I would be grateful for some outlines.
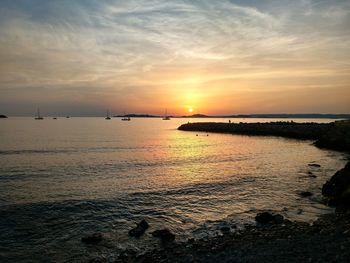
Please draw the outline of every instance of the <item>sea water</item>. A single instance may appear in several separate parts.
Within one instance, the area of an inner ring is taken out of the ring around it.
[[[167,228],[176,234],[177,243],[190,238],[204,238],[221,234],[220,227],[226,225],[240,227],[248,223],[253,223],[256,213],[267,210],[279,213],[291,220],[311,222],[321,214],[331,212],[331,209],[322,204],[321,188],[323,183],[345,164],[348,156],[334,151],[318,149],[308,140],[298,140],[264,136],[260,137],[178,131],[177,127],[184,123],[199,121],[219,121],[228,122],[228,119],[188,119],[174,118],[169,121],[164,121],[158,118],[135,118],[127,122],[114,118],[107,120],[103,118],[65,118],[37,120],[25,116],[0,120],[0,261],[22,262],[35,261],[83,261],[96,256],[113,261],[122,249],[132,249],[139,252],[159,246],[159,242],[149,234],[156,229]],[[150,223],[150,229],[139,239],[128,237],[128,231],[144,218]],[[80,238],[93,232],[103,232],[104,242],[96,246],[83,245]],[[276,119],[231,119],[232,122],[260,122],[272,121]],[[307,198],[299,196],[302,191],[310,191],[314,195]],[[299,120],[294,121],[330,122],[331,120]],[[322,167],[310,167],[309,163],[318,163]]]

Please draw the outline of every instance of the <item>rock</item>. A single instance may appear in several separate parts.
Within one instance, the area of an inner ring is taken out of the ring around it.
[[[272,222],[274,218],[272,214],[268,212],[261,212],[263,213],[258,213],[255,218],[256,222],[264,224]]]
[[[277,214],[275,215],[274,216],[274,223],[278,224],[282,224],[284,221],[284,217],[282,215],[278,214]]]
[[[308,166],[313,167],[321,167],[321,165],[316,163],[309,163]]]
[[[318,176],[314,175],[311,171],[308,171],[308,176],[311,178],[315,178]]]
[[[336,121],[330,124],[330,128],[325,132],[322,135],[315,143],[316,146],[323,148],[325,148],[349,152],[350,150],[350,120],[343,120],[341,121]]]
[[[0,118],[9,118],[5,115],[0,115]]]
[[[96,244],[100,242],[101,242],[103,237],[101,233],[94,233],[94,234],[84,237],[81,238],[81,240],[83,243],[90,244]]]
[[[188,241],[189,244],[193,244],[195,241],[195,239],[193,238],[189,238]]]
[[[137,226],[129,231],[129,235],[134,237],[138,237],[137,238],[144,234],[144,233],[149,227],[149,225],[146,220],[143,219],[140,223],[137,224]]]
[[[304,191],[306,192],[301,192],[299,195],[302,197],[309,197],[313,195],[314,194],[308,191]]]
[[[231,229],[229,226],[222,226],[220,229],[221,232],[225,234],[229,233]]]
[[[261,212],[263,213],[258,213],[255,218],[256,222],[262,224],[281,224],[284,222],[284,218],[282,215],[278,214],[276,214],[274,215],[269,212]]]
[[[159,230],[156,230],[153,232],[152,233],[153,236],[156,237],[160,238],[162,241],[163,242],[171,242],[175,240],[175,235],[172,233],[167,229],[163,229]]]
[[[340,205],[344,205],[348,207],[350,206],[350,162],[348,162],[344,168],[338,171],[333,175],[331,179],[324,184],[322,188],[322,194],[326,197],[328,198],[328,204],[336,206]]]
[[[144,219],[139,223],[139,226],[145,229],[148,229],[149,227],[149,226],[148,222]]]

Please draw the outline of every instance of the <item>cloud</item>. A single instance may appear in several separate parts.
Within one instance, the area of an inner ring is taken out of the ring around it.
[[[1,106],[10,100],[16,105],[15,97],[6,97],[10,88],[13,94],[19,92],[31,102],[36,87],[45,87],[47,96],[54,93],[64,101],[70,89],[80,93],[81,103],[85,105],[87,100],[95,108],[100,105],[87,98],[91,92],[107,103],[111,97],[118,103],[123,101],[121,91],[134,97],[133,102],[146,111],[148,106],[164,100],[165,93],[172,93],[174,89],[188,90],[195,88],[188,79],[198,79],[196,89],[202,88],[214,96],[214,92],[235,96],[235,89],[247,88],[252,78],[266,85],[284,86],[284,80],[293,77],[300,80],[310,79],[315,87],[327,78],[331,80],[325,84],[335,87],[349,77],[350,53],[349,14],[350,6],[348,1],[314,1],[308,0],[292,1],[208,1],[163,1],[159,0],[103,1],[20,1],[2,1],[0,19],[0,110],[16,111],[14,105],[12,110]],[[210,83],[224,81],[226,85],[213,87]],[[262,87],[256,83],[249,88],[257,91]],[[299,81],[300,87],[308,88],[303,82]],[[238,78],[241,86],[235,85]],[[227,112],[230,105],[224,105]],[[37,103],[44,99],[41,95]]]

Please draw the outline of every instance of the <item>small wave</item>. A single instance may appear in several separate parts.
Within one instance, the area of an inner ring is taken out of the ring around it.
[[[11,155],[28,154],[42,154],[59,153],[66,153],[70,151],[68,150],[8,150],[4,151],[0,151],[0,155]]]
[[[32,154],[53,154],[70,153],[91,152],[106,152],[110,151],[129,150],[142,150],[141,148],[133,147],[95,147],[91,148],[83,148],[63,149],[53,149],[47,150],[31,149],[11,150],[0,150],[0,155],[22,155],[27,154],[25,155]]]

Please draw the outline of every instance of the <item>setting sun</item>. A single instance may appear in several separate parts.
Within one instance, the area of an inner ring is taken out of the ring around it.
[[[190,107],[188,110],[188,112],[192,113],[193,112],[193,108]]]

